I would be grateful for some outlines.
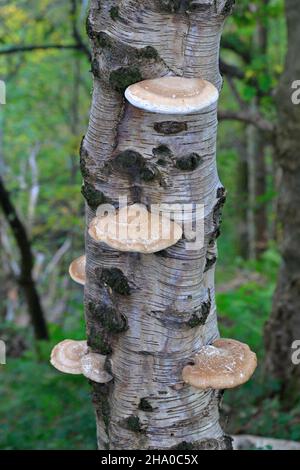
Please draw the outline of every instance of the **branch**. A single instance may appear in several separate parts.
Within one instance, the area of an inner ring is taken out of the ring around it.
[[[229,64],[220,59],[219,65],[220,67],[221,74],[227,75],[233,77],[233,78],[237,78],[242,80],[245,79],[245,74],[242,69],[234,65]]]
[[[29,52],[39,50],[43,50],[56,49],[63,50],[61,49],[75,50],[79,50],[85,53],[86,56],[88,52],[88,58],[90,58],[90,53],[85,48],[87,47],[80,44],[47,44],[43,45],[37,45],[19,46],[15,46],[3,49],[0,49],[0,55],[7,55],[17,53]]]
[[[218,116],[219,120],[235,120],[249,124],[251,124],[261,130],[268,133],[273,133],[275,130],[275,126],[270,122],[265,119],[258,113],[254,113],[247,109],[248,110],[236,111],[219,111]]]
[[[252,58],[250,49],[247,46],[238,36],[234,34],[234,35],[229,34],[224,36],[223,35],[221,42],[221,48],[224,49],[224,48],[232,51],[236,54],[240,56],[244,61],[244,62],[248,64],[251,63]]]

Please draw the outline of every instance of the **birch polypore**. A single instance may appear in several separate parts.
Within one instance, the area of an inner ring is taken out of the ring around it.
[[[106,383],[112,380],[112,376],[105,370],[105,366],[106,356],[101,355],[96,353],[88,353],[81,357],[81,366],[82,374],[89,379],[97,383]]]
[[[50,362],[55,368],[62,372],[70,374],[81,374],[81,358],[87,351],[87,341],[77,341],[66,339],[56,345],[53,349],[51,353],[51,358]]]
[[[106,356],[89,352],[86,340],[78,341],[66,339],[55,346],[52,351],[50,362],[56,369],[64,373],[78,375],[82,374],[89,379],[97,383],[106,383],[113,379],[112,377],[105,369]]]
[[[90,236],[97,241],[102,241],[113,248],[124,252],[153,253],[157,252],[176,244],[183,234],[180,225],[171,221],[161,214],[150,213],[144,205],[138,204],[134,204],[128,207],[123,207],[115,212],[99,217],[95,217],[90,224],[89,231]]]
[[[182,373],[183,381],[195,387],[201,389],[224,389],[236,387],[248,381],[256,369],[257,363],[256,354],[251,351],[248,345],[232,339],[218,339],[210,345],[203,346],[194,358],[194,364],[185,366]]]
[[[216,102],[218,98],[218,91],[215,86],[205,80],[179,77],[168,76],[150,80],[146,80],[130,86],[125,90],[125,96],[130,103],[136,107],[150,112],[154,112],[162,114],[179,114],[183,115],[198,112]]]
[[[176,244],[155,253],[128,252],[96,241],[91,232],[86,234],[86,262],[85,308],[89,346],[92,351],[110,357],[112,380],[108,385],[93,385],[99,448],[123,449],[230,448],[230,442],[219,425],[218,410],[220,395],[217,390],[201,390],[182,384],[182,369],[201,347],[211,343],[218,338],[214,286],[214,266],[216,259],[216,239],[219,234],[220,214],[226,193],[219,180],[216,163],[217,101],[190,114],[152,112],[132,106],[123,95],[128,86],[147,80],[168,76],[207,80],[218,90],[222,87],[218,66],[220,36],[224,20],[233,2],[222,0],[190,2],[186,0],[119,0],[100,2],[92,0],[87,26],[92,45],[93,94],[89,125],[81,147],[81,163],[86,201],[87,228],[96,216],[96,206],[103,202],[119,208],[119,197],[127,197],[128,205],[143,204],[150,211],[153,204],[172,206],[177,215],[185,204],[204,207],[203,243],[187,249],[185,234]]]
[[[70,265],[69,268],[69,273],[71,278],[76,282],[82,285],[86,284],[85,283],[85,273],[86,261],[86,257],[87,256],[83,255],[74,260]]]

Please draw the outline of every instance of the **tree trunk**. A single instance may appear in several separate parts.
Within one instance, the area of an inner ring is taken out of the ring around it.
[[[24,294],[27,304],[36,339],[44,340],[48,339],[48,331],[39,297],[32,274],[34,260],[27,234],[24,226],[19,218],[1,179],[0,177],[0,205],[11,228],[21,255],[20,268],[20,275],[18,281],[21,288]]]
[[[267,190],[266,183],[266,167],[265,154],[266,146],[264,133],[258,129],[253,129],[253,140],[254,138],[253,146],[255,150],[254,156],[255,176],[255,199],[254,212],[255,234],[255,254],[258,259],[267,248],[268,244],[268,226],[266,202],[263,200]]]
[[[87,278],[85,288],[85,307],[88,343],[93,351],[108,355],[114,381],[108,385],[93,384],[93,397],[96,413],[99,448],[122,449],[231,448],[230,439],[225,436],[219,424],[218,410],[221,393],[215,390],[200,391],[188,386],[182,386],[181,370],[200,348],[218,337],[214,289],[214,265],[216,258],[216,238],[219,233],[220,210],[225,198],[224,189],[219,180],[216,165],[217,104],[212,105],[203,112],[184,116],[152,114],[135,108],[123,99],[124,89],[133,82],[165,75],[206,78],[220,89],[221,79],[218,68],[220,35],[225,17],[229,13],[234,0],[138,0],[105,1],[92,0],[87,26],[93,49],[92,67],[94,84],[89,126],[81,147],[81,168],[84,179],[83,193],[87,201],[86,210],[87,224],[93,218],[98,204],[108,202],[118,206],[118,196],[126,196],[129,204],[140,202],[146,205],[165,203],[196,203],[205,205],[205,240],[203,249],[186,251],[184,239],[171,248],[155,254],[121,253],[96,242],[86,234]],[[134,164],[124,161],[118,168],[111,164],[115,156],[128,150],[139,152],[141,161]],[[180,168],[181,157],[191,158],[196,152],[201,165],[188,171]],[[156,176],[148,182],[141,171],[141,163],[150,162]],[[104,267],[106,283],[102,281]],[[113,277],[118,272],[118,283]]]
[[[300,143],[299,137],[300,119],[300,106],[292,103],[292,82],[300,77],[300,57],[299,53],[300,29],[300,17],[299,2],[295,0],[286,0],[285,4],[288,32],[288,49],[285,68],[278,91],[277,98],[279,121],[277,133],[277,147],[278,163],[282,171],[281,185],[279,199],[279,219],[282,224],[283,240],[281,250],[283,256],[276,289],[274,296],[272,313],[265,330],[266,360],[267,370],[281,381],[283,390],[290,396],[299,395],[300,375],[300,365],[293,364],[291,358],[293,350],[291,348],[293,341],[300,339],[300,253],[299,249],[300,233]]]
[[[237,214],[237,223],[238,245],[238,254],[244,259],[248,259],[250,252],[250,236],[248,216],[249,210],[249,172],[247,156],[247,152],[244,151],[247,146],[247,134],[246,129],[243,125],[241,129],[242,136],[236,140],[236,149],[238,156],[237,185],[237,193],[238,197],[235,209]]]

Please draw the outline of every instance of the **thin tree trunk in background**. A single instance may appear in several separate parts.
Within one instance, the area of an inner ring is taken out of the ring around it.
[[[248,178],[248,213],[247,217],[248,235],[248,239],[249,245],[248,250],[250,259],[256,259],[256,240],[255,221],[254,212],[255,214],[256,188],[256,172],[255,160],[256,160],[255,153],[256,155],[255,137],[256,129],[252,125],[247,126],[246,133],[247,143],[246,150],[247,156]]]
[[[249,259],[249,235],[248,216],[249,204],[248,200],[249,188],[248,190],[249,182],[249,171],[247,157],[245,150],[247,135],[245,128],[241,130],[242,134],[241,138],[237,141],[236,148],[238,155],[237,184],[237,191],[238,197],[236,210],[237,210],[238,249],[239,255],[244,259]]]
[[[267,248],[268,242],[268,231],[267,208],[264,198],[267,189],[266,150],[266,141],[265,134],[259,129],[255,128],[253,131],[254,162],[255,170],[255,203],[254,212],[255,234],[255,253],[258,259]],[[267,60],[268,38],[268,25],[267,18],[264,18],[264,21],[258,23],[256,32],[255,45],[261,55]],[[258,96],[256,101],[255,106],[260,107],[260,96]],[[263,2],[266,7],[269,3],[269,0],[264,0]]]
[[[0,177],[0,205],[11,228],[21,255],[20,266],[20,275],[18,281],[21,288],[24,294],[36,339],[45,340],[49,338],[48,333],[47,326],[39,297],[32,274],[34,264],[34,260],[30,245],[25,228],[18,216],[18,215],[10,199],[9,194],[6,190]]]
[[[268,244],[268,231],[267,208],[264,196],[265,196],[267,187],[266,186],[266,172],[267,174],[265,157],[266,145],[266,139],[264,133],[258,129],[253,129],[253,138],[255,176],[255,194],[254,213],[255,235],[255,254],[258,259],[267,248]]]
[[[201,391],[188,386],[179,387],[182,369],[203,344],[211,343],[218,335],[214,290],[214,263],[216,259],[216,238],[219,233],[220,208],[224,200],[224,190],[218,178],[215,155],[217,122],[217,105],[212,105],[202,113],[185,116],[152,114],[134,108],[123,99],[125,86],[143,79],[154,78],[168,74],[189,77],[203,77],[221,88],[221,79],[218,68],[220,35],[225,18],[229,13],[234,0],[199,0],[189,2],[185,0],[126,0],[101,2],[92,0],[87,25],[93,48],[92,70],[95,77],[89,127],[81,148],[81,169],[83,173],[87,223],[95,216],[96,206],[102,202],[111,202],[118,206],[118,196],[127,196],[129,204],[140,202],[147,205],[165,203],[196,203],[205,205],[205,245],[201,250],[186,251],[184,241],[157,254],[120,253],[94,241],[86,234],[86,254],[87,258],[85,300],[88,343],[93,351],[108,355],[114,380],[107,385],[93,384],[93,401],[95,406],[99,449],[199,449],[203,448],[222,449],[231,448],[231,443],[219,425],[220,390]],[[116,168],[112,163],[115,156],[126,150],[137,151],[144,162],[150,162],[159,178],[149,182],[143,181],[139,166],[128,169]],[[198,168],[188,172],[175,168],[169,156],[170,152],[176,158],[197,153],[203,162]],[[109,286],[101,281],[103,267],[108,272],[118,269],[122,283],[126,285],[125,294],[112,281]],[[165,158],[165,167],[156,165],[159,153],[161,162]],[[190,321],[195,313],[197,322]]]
[[[298,0],[286,0],[285,4],[288,33],[288,49],[285,67],[277,95],[278,115],[279,121],[277,133],[277,153],[278,163],[282,171],[281,185],[279,199],[279,220],[283,229],[281,250],[282,256],[282,262],[275,291],[271,316],[265,328],[266,366],[268,373],[280,380],[286,397],[290,399],[299,397],[300,375],[300,367],[292,362],[292,342],[300,339],[300,233],[300,141],[299,137],[300,121],[300,105],[293,104],[291,97],[293,91],[292,86],[293,80],[300,80],[300,56],[299,52],[300,32],[300,12]]]

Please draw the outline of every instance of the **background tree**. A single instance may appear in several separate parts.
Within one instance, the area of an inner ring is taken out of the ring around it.
[[[278,108],[277,147],[277,161],[282,171],[278,216],[282,229],[282,241],[281,246],[282,260],[276,289],[273,301],[273,309],[265,331],[266,357],[267,371],[280,380],[281,386],[286,398],[295,400],[298,394],[300,379],[300,367],[291,361],[293,341],[300,338],[300,321],[299,317],[300,301],[300,263],[299,252],[300,230],[300,215],[299,211],[300,197],[300,144],[299,137],[300,115],[300,106],[293,102],[292,97],[293,90],[292,83],[300,77],[300,60],[298,48],[300,33],[300,17],[299,4],[294,0],[286,0],[285,5],[288,33],[288,47],[284,72],[281,79],[276,98]]]

